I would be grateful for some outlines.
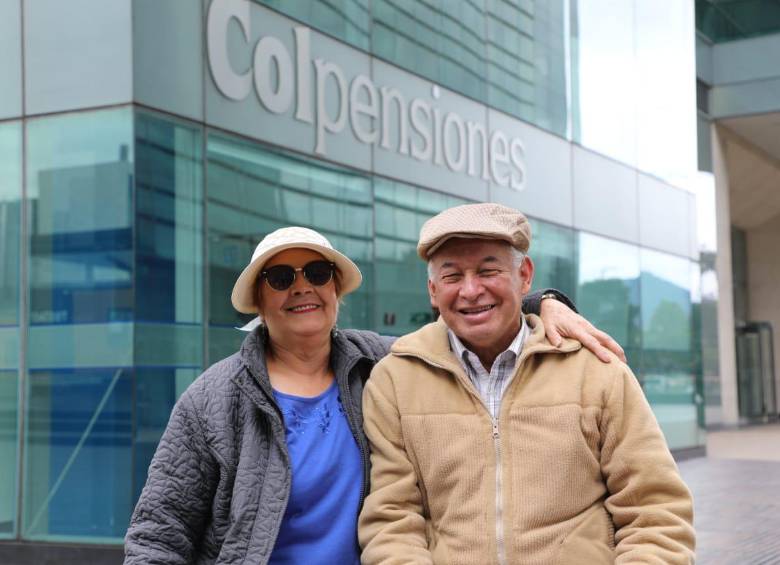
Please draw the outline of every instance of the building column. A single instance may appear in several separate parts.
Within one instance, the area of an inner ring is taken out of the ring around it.
[[[711,128],[712,150],[712,163],[715,182],[717,241],[716,269],[718,281],[718,341],[723,424],[730,425],[737,424],[739,420],[735,331],[731,239],[731,225],[729,179],[726,157],[725,141],[721,135],[717,125],[712,123]]]

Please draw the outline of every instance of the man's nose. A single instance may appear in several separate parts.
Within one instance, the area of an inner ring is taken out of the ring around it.
[[[465,273],[461,283],[460,292],[461,297],[470,300],[477,298],[481,293],[483,289],[480,279],[475,273]]]

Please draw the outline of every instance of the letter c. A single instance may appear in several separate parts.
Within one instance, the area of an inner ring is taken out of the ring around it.
[[[243,100],[250,92],[252,84],[251,68],[243,74],[237,74],[232,68],[229,61],[227,50],[227,31],[230,20],[234,18],[238,21],[245,39],[249,42],[250,20],[250,3],[245,0],[214,0],[209,9],[207,21],[207,46],[209,65],[217,88],[225,96],[233,100]]]

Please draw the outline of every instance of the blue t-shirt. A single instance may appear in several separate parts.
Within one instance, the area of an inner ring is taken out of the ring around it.
[[[363,473],[360,451],[349,426],[341,404],[338,387],[335,381],[333,385],[317,397],[300,397],[274,391],[275,398],[284,416],[287,443],[292,467],[291,492],[278,537],[269,562],[274,565],[289,564],[360,564],[356,532]]]

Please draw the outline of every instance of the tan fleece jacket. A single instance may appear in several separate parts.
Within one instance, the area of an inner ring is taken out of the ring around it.
[[[616,359],[605,365],[576,341],[567,340],[557,349],[546,341],[540,318],[527,316],[532,331],[520,357],[516,375],[504,395],[498,420],[494,423],[476,391],[449,348],[444,322],[438,321],[396,341],[389,356],[376,365],[364,391],[364,426],[372,448],[371,490],[359,518],[359,534],[363,563],[510,564],[575,564],[628,563],[687,564],[693,561],[692,499],[676,468],[650,407],[630,369]]]

